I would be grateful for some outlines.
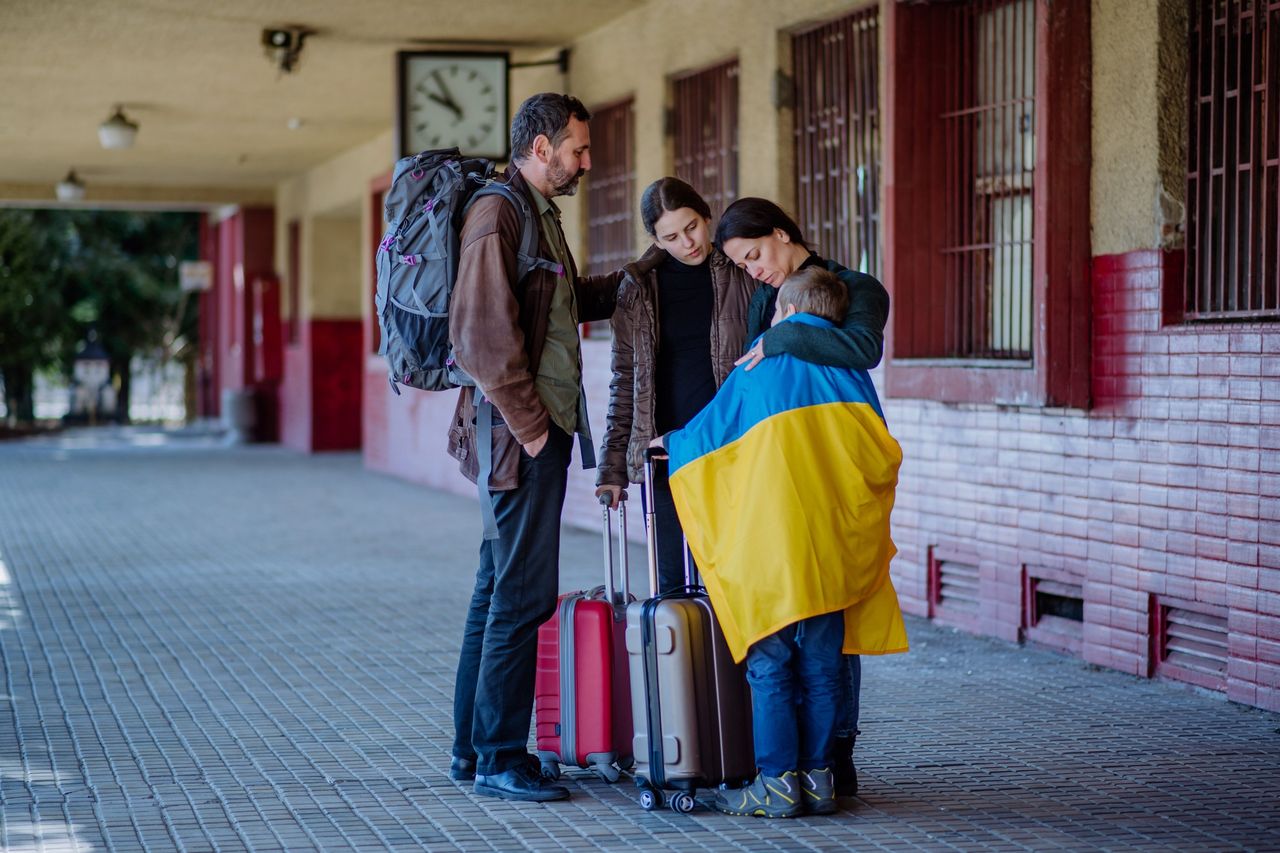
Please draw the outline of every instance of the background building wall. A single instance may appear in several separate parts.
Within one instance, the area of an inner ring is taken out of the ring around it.
[[[1176,251],[1183,185],[1185,31],[1176,0],[1093,0],[1092,87],[1092,408],[1074,410],[886,399],[887,417],[906,454],[893,524],[899,550],[892,573],[906,609],[948,621],[929,595],[930,554],[973,560],[978,570],[979,612],[952,623],[1010,640],[1039,636],[1025,625],[1024,578],[1029,574],[1078,580],[1085,607],[1074,647],[1089,661],[1139,675],[1153,672],[1152,609],[1163,600],[1226,611],[1230,654],[1225,694],[1241,702],[1280,709],[1280,337],[1268,325],[1165,325],[1165,299],[1179,298],[1181,257]],[[738,56],[741,68],[740,191],[793,203],[790,111],[774,104],[774,72],[788,64],[790,29],[856,10],[861,4],[803,2],[783,8],[761,2],[684,4],[655,0],[575,43],[568,82],[553,69],[513,70],[513,107],[533,91],[567,89],[594,107],[634,96],[637,190],[671,170],[671,145],[664,129],[670,77]],[[384,364],[362,343],[364,456],[367,467],[468,496],[475,493],[443,451],[455,394],[390,393]],[[298,218],[308,232],[324,214],[360,205],[361,314],[370,320],[374,218],[369,184],[390,168],[388,134],[279,189],[277,227]],[[609,376],[609,341],[584,341],[584,376],[597,442],[602,434]],[[599,522],[592,476],[573,463],[566,520],[593,529]],[[571,245],[577,257],[585,256],[582,197],[560,200]],[[355,313],[351,304],[304,280],[307,311]],[[283,237],[275,242],[283,270]],[[648,242],[637,232],[637,253]]]
[[[905,455],[895,515],[895,583],[908,610],[945,619],[929,601],[929,549],[977,563],[980,611],[955,623],[1010,640],[1027,635],[1024,574],[1076,579],[1083,591],[1084,609],[1078,648],[1092,662],[1144,676],[1158,669],[1152,609],[1167,603],[1227,614],[1227,697],[1272,709],[1280,708],[1280,335],[1274,324],[1167,324],[1163,309],[1181,300],[1182,254],[1160,248],[1177,245],[1185,176],[1185,82],[1185,23],[1165,1],[1093,2],[1092,335],[1092,406],[1088,410],[945,404],[897,399],[887,401],[886,412]]]

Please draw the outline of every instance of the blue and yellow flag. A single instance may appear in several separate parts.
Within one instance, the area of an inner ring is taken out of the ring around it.
[[[751,644],[801,619],[841,610],[845,612],[845,653],[878,654],[906,652],[908,643],[897,597],[889,576],[889,563],[896,551],[890,536],[890,519],[902,449],[888,432],[876,392],[867,372],[815,365],[784,354],[767,358],[750,371],[739,368],[732,372],[711,403],[684,428],[668,435],[672,493],[681,522],[735,661],[744,659]],[[831,326],[816,315],[795,314],[784,321]]]

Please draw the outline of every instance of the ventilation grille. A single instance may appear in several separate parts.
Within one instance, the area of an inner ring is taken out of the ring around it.
[[[1166,674],[1213,689],[1225,689],[1228,659],[1228,625],[1225,613],[1212,613],[1188,609],[1180,606],[1164,604],[1159,607],[1158,650],[1159,669]]]
[[[1036,624],[1045,617],[1051,617],[1079,623],[1083,623],[1083,593],[1080,585],[1035,578],[1032,617],[1031,624]]]
[[[1037,566],[1024,566],[1023,584],[1023,636],[1026,640],[1073,654],[1080,654],[1083,647],[1084,602],[1082,578],[1079,574],[1066,569]]]
[[[979,608],[979,567],[975,564],[951,560],[937,559],[935,563],[936,567],[935,604],[950,611],[976,613]]]

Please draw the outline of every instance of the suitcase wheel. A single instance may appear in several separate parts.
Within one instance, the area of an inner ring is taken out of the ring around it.
[[[642,808],[647,811],[652,811],[660,807],[663,803],[661,793],[651,788],[645,787],[641,792],[639,798],[639,802]]]
[[[608,783],[616,783],[620,777],[620,772],[614,765],[605,763],[592,764],[591,770],[602,779]]]
[[[674,812],[682,814],[690,813],[696,807],[696,801],[693,795],[689,792],[679,791],[672,795],[669,803],[670,807]]]
[[[540,771],[543,778],[550,781],[555,781],[561,779],[561,772],[558,762],[545,760],[541,762]]]

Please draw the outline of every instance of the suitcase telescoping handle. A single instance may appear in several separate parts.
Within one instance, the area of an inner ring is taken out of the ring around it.
[[[657,597],[659,590],[659,579],[657,555],[657,536],[656,531],[653,487],[654,481],[654,458],[665,455],[665,451],[659,448],[647,447],[644,452],[645,482],[642,492],[647,545],[647,555],[650,597]]]
[[[644,455],[645,469],[644,510],[647,538],[648,564],[651,598],[659,594],[659,577],[657,557],[656,513],[654,506],[654,460],[658,458],[668,458],[666,450],[661,448],[647,447]],[[686,589],[692,589],[699,586],[700,582],[686,537],[682,536],[683,546],[684,573]]]
[[[605,492],[599,496],[603,514],[605,582],[605,591],[606,599],[612,605],[617,603],[614,581],[614,552],[612,540],[613,530],[610,515],[610,496]],[[619,531],[620,541],[617,549],[623,590],[622,604],[626,603],[630,597],[629,568],[629,556],[627,551],[626,502],[620,499],[618,505]]]

